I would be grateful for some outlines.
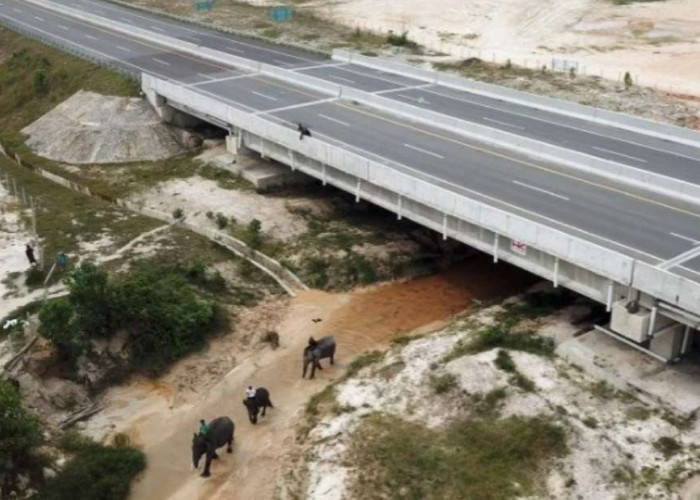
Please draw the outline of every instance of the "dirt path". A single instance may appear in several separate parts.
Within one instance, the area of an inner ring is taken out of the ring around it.
[[[174,406],[174,390],[168,385],[139,382],[111,391],[106,398],[111,408],[89,423],[88,431],[98,437],[125,430],[143,448],[148,458],[148,469],[142,478],[134,484],[132,498],[139,499],[271,499],[282,466],[281,458],[294,440],[294,425],[307,400],[331,381],[342,375],[353,357],[364,350],[384,345],[397,334],[438,327],[455,313],[467,309],[474,299],[485,300],[532,283],[532,277],[505,265],[492,266],[487,258],[477,258],[435,276],[381,286],[346,294],[332,294],[316,291],[305,292],[289,302],[287,313],[277,327],[282,345],[276,350],[256,346],[238,359],[236,366],[199,398]],[[200,418],[211,419],[221,415],[230,415],[236,424],[236,439],[233,455],[224,454],[212,468],[212,477],[206,480],[191,470],[190,441]],[[337,365],[331,369],[325,369],[312,381],[301,379],[300,354],[309,336],[320,336],[330,332],[335,335],[339,344]],[[242,402],[245,387],[250,384],[269,388],[276,408],[255,427],[249,423]],[[322,322],[311,322],[320,317]]]

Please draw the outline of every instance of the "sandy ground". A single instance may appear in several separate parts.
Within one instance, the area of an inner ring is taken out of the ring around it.
[[[281,348],[274,350],[256,343],[249,332],[250,344],[227,337],[213,341],[207,352],[200,356],[202,365],[199,378],[184,388],[168,381],[178,377],[197,361],[189,359],[175,366],[163,381],[155,383],[138,380],[127,386],[110,390],[106,395],[107,409],[87,423],[86,431],[98,439],[108,439],[113,432],[125,432],[146,451],[149,467],[133,487],[133,498],[154,500],[162,498],[183,499],[203,498],[240,499],[272,499],[279,475],[285,465],[282,459],[294,442],[294,427],[296,419],[309,397],[340,376],[354,355],[367,349],[382,346],[399,333],[438,328],[455,313],[466,309],[475,300],[488,300],[510,289],[527,286],[531,279],[524,273],[504,265],[492,266],[487,258],[475,258],[467,263],[435,276],[375,287],[348,294],[331,294],[311,290],[292,300],[265,306],[283,311],[276,324],[272,321],[258,326],[260,331],[274,327],[281,337]],[[190,470],[190,438],[200,418],[211,419],[222,415],[230,415],[236,424],[236,442],[233,455],[223,454],[221,460],[213,465],[211,478],[206,481]],[[337,364],[320,372],[315,380],[301,380],[300,354],[309,336],[320,336],[333,332],[339,343]],[[276,408],[257,426],[251,426],[241,403],[245,387],[250,384],[268,388]],[[214,355],[223,365],[228,355],[229,370],[226,374],[209,373],[204,364]],[[495,269],[499,279],[492,278]],[[318,317],[322,322],[311,322]]]
[[[219,212],[243,225],[247,225],[252,219],[261,220],[263,232],[273,234],[280,239],[287,239],[304,233],[308,228],[303,218],[290,212],[287,207],[293,200],[265,196],[252,192],[220,188],[216,182],[197,176],[191,178],[170,180],[159,184],[152,189],[132,196],[128,200],[141,204],[146,208],[171,214],[176,208],[184,208],[188,222],[216,228],[215,220],[207,218],[206,213],[211,211],[214,215]]]
[[[593,390],[600,378],[587,373],[561,358],[550,359],[522,352],[510,351],[518,371],[534,382],[537,389],[533,392],[524,392],[509,381],[509,375],[494,365],[497,349],[464,356],[445,363],[444,358],[461,338],[466,338],[482,324],[489,324],[494,313],[500,310],[498,306],[480,312],[438,333],[413,342],[405,348],[394,347],[380,363],[364,370],[359,376],[341,384],[336,389],[336,402],[344,411],[326,416],[310,433],[311,446],[303,451],[308,465],[308,480],[300,485],[302,497],[311,500],[339,500],[352,497],[347,492],[355,471],[347,455],[353,432],[368,414],[379,412],[391,414],[438,429],[468,414],[475,403],[471,398],[502,387],[507,392],[500,411],[502,416],[518,415],[523,416],[550,415],[567,428],[569,453],[546,470],[545,481],[551,498],[607,499],[628,498],[680,498],[664,487],[664,480],[681,471],[681,482],[700,467],[695,450],[700,442],[697,422],[690,430],[682,431],[664,416],[671,395],[665,395],[665,403],[626,394],[622,396]],[[549,319],[541,332],[576,344],[570,311]],[[446,395],[437,395],[430,382],[431,377],[448,374],[455,376],[458,386]],[[682,450],[670,457],[665,457],[653,444],[658,438],[671,436],[681,444]],[[643,476],[628,482],[620,481],[614,472],[620,470],[641,471]],[[697,480],[692,479],[682,487],[682,498],[697,498]],[[644,418],[630,416],[630,409],[646,412]],[[643,389],[648,381],[638,377],[635,384]],[[632,358],[642,358],[642,354],[629,349]],[[596,426],[584,423],[592,417],[596,419]],[[631,366],[639,365],[639,359],[631,359]],[[657,373],[664,368],[655,362]],[[695,373],[694,378],[696,385],[700,375]]]
[[[516,64],[546,64],[553,56],[580,62],[588,74],[604,73],[607,78],[616,78],[620,72],[629,71],[640,79],[640,83],[651,86],[656,85],[699,94],[700,66],[697,62],[700,55],[700,6],[696,0],[672,0],[617,6],[606,0],[571,0],[564,2],[553,0],[443,0],[436,2],[412,0],[313,0],[304,4],[319,14],[347,25],[384,33],[389,30],[409,32],[410,38],[433,49],[458,56],[481,56],[485,59],[503,61],[510,57]]]

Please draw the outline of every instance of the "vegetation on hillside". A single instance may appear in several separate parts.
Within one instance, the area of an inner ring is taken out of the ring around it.
[[[188,275],[178,269],[147,261],[139,264],[134,272],[122,277],[110,278],[106,272],[90,263],[83,263],[69,275],[65,281],[69,291],[69,296],[45,304],[39,314],[39,333],[50,341],[56,350],[59,360],[72,369],[81,355],[90,351],[91,339],[109,338],[121,329],[129,333],[126,347],[132,367],[150,373],[158,373],[169,363],[202,346],[208,335],[225,327],[228,323],[225,314],[214,300],[199,298],[188,277],[201,286],[226,288],[218,278],[207,279],[198,271]]]

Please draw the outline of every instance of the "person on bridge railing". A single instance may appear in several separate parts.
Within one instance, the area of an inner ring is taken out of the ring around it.
[[[300,137],[298,138],[302,141],[304,136],[311,136],[310,130],[305,126],[299,122],[298,126],[298,130],[300,133]]]

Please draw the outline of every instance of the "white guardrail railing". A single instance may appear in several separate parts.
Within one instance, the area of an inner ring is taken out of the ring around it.
[[[458,192],[418,178],[389,165],[362,156],[313,137],[300,141],[296,130],[265,118],[221,103],[215,97],[199,94],[196,90],[143,73],[142,83],[145,94],[157,95],[174,102],[182,104],[199,113],[213,117],[299,154],[437,210],[448,215],[485,228],[496,233],[522,242],[565,261],[570,262],[626,286],[631,286],[694,313],[700,313],[700,284],[661,270],[615,251],[469,198]],[[396,163],[397,167],[409,168]]]
[[[544,161],[550,162],[666,196],[677,198],[692,204],[700,204],[700,185],[694,184],[641,169],[596,157],[493,128],[453,117],[328,81],[302,73],[296,72],[211,49],[88,13],[45,0],[27,0],[40,6],[74,16],[105,27],[181,51],[186,52],[216,63],[225,64],[257,74],[262,74],[294,85],[306,87],[328,95],[355,101],[415,121],[455,133],[480,142],[490,144]],[[431,71],[391,61],[364,56],[351,52],[335,50],[334,59],[356,62],[363,65],[396,72],[431,82],[459,81],[462,89],[468,84],[499,89],[506,93],[531,97],[528,94]],[[532,95],[532,97],[596,112],[603,111]]]
[[[361,65],[384,71],[391,72],[427,82],[467,91],[540,109],[568,115],[649,135],[693,146],[700,147],[700,131],[658,122],[621,113],[588,106],[477,81],[442,72],[420,68],[407,64],[382,58],[366,56],[355,52],[339,49],[335,49],[332,56],[334,60]]]

